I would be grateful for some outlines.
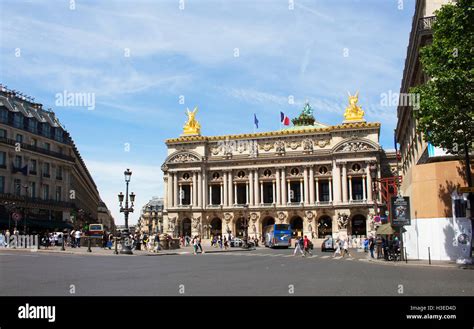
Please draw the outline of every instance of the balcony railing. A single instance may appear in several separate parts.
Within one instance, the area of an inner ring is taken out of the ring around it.
[[[63,154],[42,148],[38,147],[39,146],[32,145],[25,143],[21,143],[21,148],[27,150],[39,153],[57,158],[72,162],[74,161],[74,157],[73,157]],[[7,144],[7,145],[16,146],[17,141],[12,139],[9,139],[4,137],[0,137],[0,143]]]
[[[434,23],[436,19],[436,16],[431,16],[427,17],[424,17],[419,19],[418,24],[418,31],[421,32],[431,30]]]
[[[67,208],[74,208],[75,204],[71,202],[59,201],[52,199],[45,200],[43,199],[17,195],[6,193],[0,193],[0,201],[10,201],[28,203],[39,204],[37,205],[57,206]]]

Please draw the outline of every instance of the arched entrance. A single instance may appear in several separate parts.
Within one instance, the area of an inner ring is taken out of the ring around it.
[[[297,215],[290,220],[290,225],[293,233],[293,237],[302,237],[303,235],[303,219]]]
[[[354,215],[351,220],[351,233],[352,235],[361,236],[366,236],[367,234],[366,221],[366,217],[362,215],[358,214],[360,215]]]
[[[235,236],[241,238],[243,238],[245,229],[244,224],[244,218],[242,217],[240,217],[236,220],[235,225]]]
[[[211,236],[215,236],[222,235],[222,221],[220,218],[216,217],[210,221],[210,232]]]
[[[329,235],[332,236],[332,221],[331,217],[327,216],[322,216],[318,221],[318,238],[324,238]]]
[[[261,224],[262,226],[261,232],[264,232],[264,230],[266,226],[275,224],[275,219],[273,217],[269,216],[263,219]]]
[[[181,223],[180,228],[179,236],[190,236],[191,238],[191,220],[188,218],[184,218]]]

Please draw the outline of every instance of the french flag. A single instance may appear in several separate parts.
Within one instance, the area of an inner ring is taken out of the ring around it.
[[[282,112],[280,112],[281,116],[281,123],[286,126],[289,126],[290,124],[290,120],[288,116],[287,116]]]

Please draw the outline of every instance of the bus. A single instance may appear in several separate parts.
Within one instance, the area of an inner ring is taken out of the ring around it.
[[[86,231],[86,236],[88,236],[94,238],[102,238],[104,233],[104,228],[103,224],[90,224],[87,233]]]
[[[265,247],[271,247],[269,248],[278,247],[284,247],[288,248],[291,244],[291,239],[292,233],[290,224],[272,224],[265,227],[263,232],[265,239]]]

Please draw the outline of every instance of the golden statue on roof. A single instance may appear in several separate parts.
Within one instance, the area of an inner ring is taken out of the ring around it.
[[[364,116],[364,112],[361,108],[361,107],[357,105],[359,92],[357,91],[355,95],[352,96],[348,91],[349,99],[349,105],[346,109],[344,115],[345,120],[344,123],[355,122],[365,122]]]
[[[192,112],[191,112],[188,107],[186,112],[188,119],[184,126],[183,131],[183,135],[200,135],[200,129],[201,127],[199,123],[196,119],[195,117],[198,110],[198,109],[196,106]]]

